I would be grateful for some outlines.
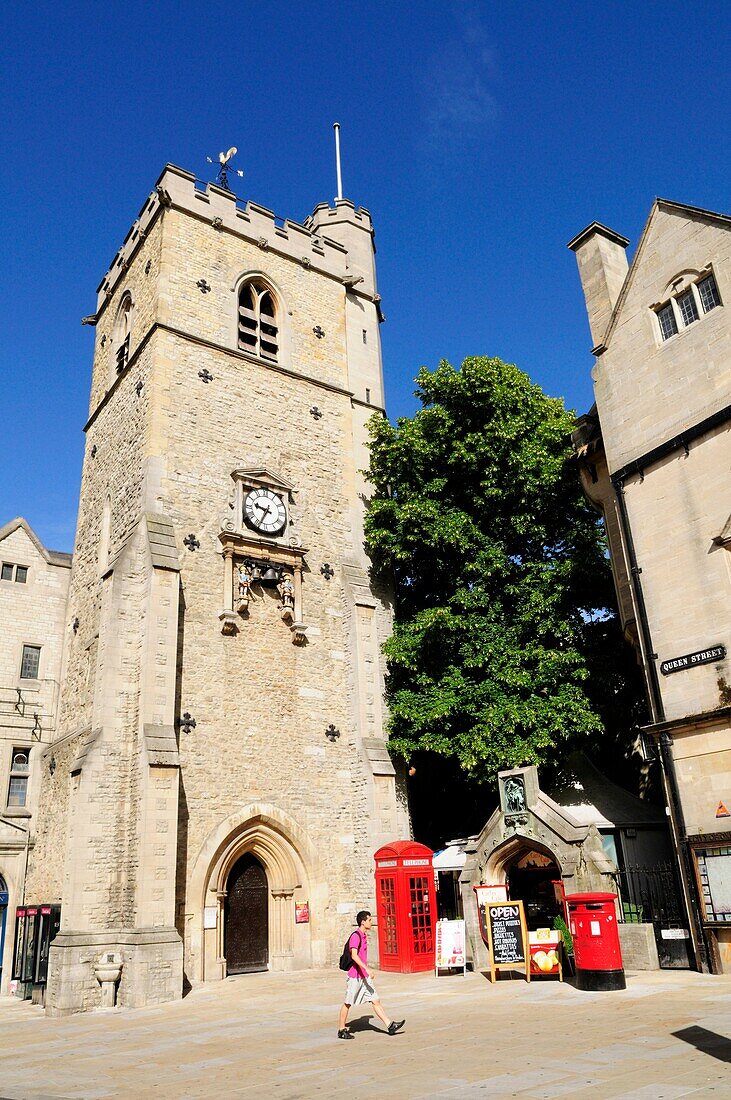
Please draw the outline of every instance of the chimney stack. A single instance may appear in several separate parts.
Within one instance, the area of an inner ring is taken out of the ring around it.
[[[591,333],[595,348],[601,345],[614,308],[628,271],[626,251],[629,240],[598,222],[593,222],[570,242],[567,247],[575,252],[584,294]]]

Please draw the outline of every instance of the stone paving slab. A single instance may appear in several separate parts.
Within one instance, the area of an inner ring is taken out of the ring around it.
[[[110,1011],[50,1020],[38,1007],[9,998],[0,999],[0,1100],[119,1100],[123,1098],[171,1100],[229,1097],[239,1100],[298,1100],[315,1095],[354,1100],[464,1100],[520,1097],[529,1100],[667,1100],[731,1095],[731,979],[678,971],[628,975],[628,989],[609,993],[581,993],[568,983],[506,979],[492,986],[482,974],[441,976],[380,974],[377,982],[387,1012],[408,1019],[403,1033],[388,1038],[367,1006],[351,1014],[355,1039],[345,1043],[336,1039],[337,1015],[343,984],[338,970],[243,976],[196,988],[182,1001],[135,1011]]]

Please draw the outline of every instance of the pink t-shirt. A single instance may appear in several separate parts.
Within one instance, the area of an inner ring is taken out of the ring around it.
[[[368,947],[368,943],[366,934],[360,930],[356,930],[351,935],[348,942],[349,950],[355,949],[364,965],[367,965]],[[348,969],[348,978],[364,978],[365,974],[361,973],[359,968],[355,964]]]

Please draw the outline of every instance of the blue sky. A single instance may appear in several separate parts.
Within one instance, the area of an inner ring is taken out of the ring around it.
[[[335,192],[332,121],[342,124],[344,193],[372,211],[377,233],[379,286],[387,319],[382,332],[389,415],[413,413],[413,377],[419,366],[473,354],[499,355],[526,370],[546,391],[582,412],[592,403],[590,340],[575,263],[565,243],[594,218],[636,241],[655,195],[729,212],[728,106],[731,96],[724,6],[716,3],[539,3],[514,0],[331,3],[319,2],[129,2],[5,5],[0,21],[0,66],[4,110],[0,369],[2,402],[0,523],[22,513],[51,548],[72,549],[94,331],[80,326],[80,317],[95,310],[95,288],[167,160],[206,177],[206,156],[237,144],[244,177],[237,192],[298,221]]]

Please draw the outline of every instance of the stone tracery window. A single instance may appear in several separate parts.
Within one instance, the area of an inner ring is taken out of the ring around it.
[[[238,345],[241,350],[248,351],[264,359],[276,362],[279,354],[279,329],[276,297],[269,286],[261,279],[250,279],[243,283],[239,292],[238,303]]]
[[[121,299],[114,324],[112,346],[116,373],[120,374],[125,368],[129,358],[131,325],[133,302],[131,293],[127,291]]]

